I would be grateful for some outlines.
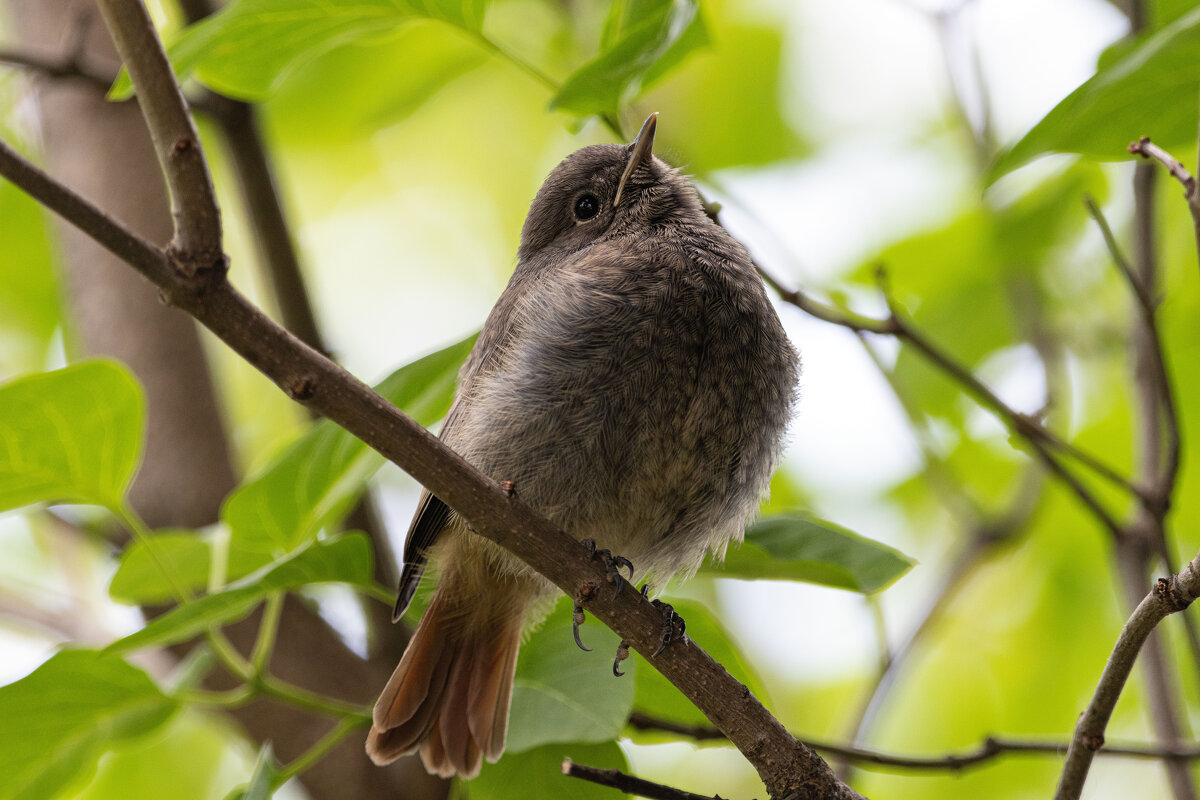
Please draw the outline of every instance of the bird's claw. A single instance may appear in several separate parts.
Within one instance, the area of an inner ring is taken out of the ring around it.
[[[614,677],[622,677],[625,673],[619,670],[619,666],[622,661],[628,658],[630,652],[629,643],[622,639],[618,646],[616,654],[613,663],[612,669]]]
[[[632,582],[634,574],[634,566],[628,558],[618,555],[614,556],[610,550],[597,548],[595,541],[591,539],[582,539],[581,543],[592,558],[601,560],[606,569],[608,582],[615,585],[614,597],[619,595],[623,586],[627,581]],[[628,569],[629,579],[624,578],[619,571],[623,568]]]
[[[583,644],[579,632],[579,627],[585,620],[585,611],[577,598],[574,602],[572,620],[572,624],[574,641],[580,649],[590,653],[591,649]]]

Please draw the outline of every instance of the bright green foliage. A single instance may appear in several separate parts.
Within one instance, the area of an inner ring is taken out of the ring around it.
[[[315,425],[312,430],[284,452],[262,474],[233,492],[222,510],[222,517],[232,532],[231,550],[278,554],[288,552],[313,538],[324,524],[339,518],[361,492],[364,481],[384,463],[382,457],[349,433],[326,420]],[[456,375],[474,342],[473,336],[396,370],[375,389],[423,425],[431,425],[446,414],[452,400]]]
[[[705,43],[706,37],[695,0],[618,0],[612,4],[601,38],[600,53],[569,76],[551,102],[551,106],[580,114],[615,114],[641,92],[645,85],[683,58],[690,50]]]
[[[671,599],[671,605],[686,624],[686,636],[750,689],[761,700],[767,703],[768,697],[760,678],[742,656],[739,649],[715,614],[702,604],[692,601]],[[621,668],[635,676],[634,709],[650,716],[683,724],[706,725],[709,721],[690,701],[649,663],[645,663],[635,652],[630,657]],[[656,742],[675,738],[656,732],[642,732],[627,730],[626,734],[641,742]]]
[[[912,568],[914,561],[890,547],[863,537],[834,524],[800,512],[765,517],[747,530],[742,546],[730,546],[723,567],[709,566],[705,569],[716,576],[749,579],[782,579],[803,581],[868,593],[873,593],[884,589]]]
[[[52,657],[27,677],[0,689],[0,796],[14,800],[46,800],[79,776],[94,770],[99,757],[111,744],[144,734],[163,724],[175,711],[178,705],[163,694],[145,673],[116,657],[85,650],[66,650]]]
[[[995,179],[1044,153],[1079,153],[1105,162],[1129,157],[1125,147],[1144,134],[1167,146],[1191,143],[1196,136],[1198,114],[1195,99],[1200,90],[1200,78],[1194,66],[1200,59],[1200,9],[1194,9],[1162,29],[1150,34],[1134,48],[1124,49],[1115,63],[1111,62],[1062,101],[996,162],[990,176]]]
[[[34,201],[6,182],[0,185],[0,217],[6,230],[21,235],[0,235],[0,340],[4,346],[0,353],[0,377],[18,370],[36,369],[43,365],[48,341],[60,322],[58,291],[52,269],[44,216]]]
[[[316,543],[253,574],[232,583],[222,590],[183,604],[149,622],[145,627],[109,646],[108,651],[118,653],[186,640],[204,631],[242,619],[270,593],[319,583],[338,582],[362,587],[370,585],[372,574],[372,558],[369,540],[362,534],[347,534],[333,541]]]
[[[478,777],[464,786],[468,800],[511,800],[515,796],[534,798],[571,798],[575,800],[613,800],[628,796],[616,793],[613,789],[563,776],[561,766],[564,760],[569,759],[577,763],[604,769],[629,770],[623,751],[613,742],[595,744],[550,744],[520,753],[508,753],[495,764],[486,764]]]
[[[262,99],[281,83],[294,69],[340,44],[374,34],[391,31],[413,19],[426,18],[443,21],[469,31],[480,31],[487,0],[237,0],[219,13],[187,29],[169,50],[177,73],[186,76],[194,71],[213,88],[242,99]],[[128,90],[127,79],[113,89],[119,95]]]
[[[515,679],[507,742],[508,752],[521,752],[546,744],[566,742],[600,742],[614,740],[619,734],[632,707],[635,681],[631,675],[622,679],[614,678],[611,671],[611,657],[616,651],[619,637],[601,624],[581,626],[581,637],[592,652],[578,650],[571,638],[571,603],[563,597],[548,618],[521,648]]]
[[[0,386],[0,511],[39,502],[70,501],[118,507],[139,461],[144,423],[144,401],[139,386],[127,370],[113,362],[92,360],[49,373],[25,377]]]
[[[182,586],[192,592],[204,592],[217,578],[227,582],[259,569],[270,561],[270,556],[243,549],[230,549],[224,564],[224,575],[213,575],[212,553],[221,546],[216,536],[183,529],[170,529],[156,532],[152,537],[131,541],[121,554],[120,562],[109,587],[110,596],[118,602],[143,605],[177,601],[176,586]]]

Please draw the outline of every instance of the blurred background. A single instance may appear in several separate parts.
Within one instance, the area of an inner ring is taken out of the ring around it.
[[[1187,1],[1137,4],[1132,41],[1130,9],[1102,0],[777,0],[703,0],[701,42],[623,98],[613,125],[551,104],[552,87],[594,54],[610,7],[601,0],[501,0],[487,5],[483,29],[493,49],[441,20],[420,19],[345,36],[251,79],[236,59],[209,58],[192,77],[215,90],[255,102],[322,336],[340,362],[368,382],[476,331],[510,276],[527,204],[553,165],[582,145],[630,138],[647,112],[660,112],[656,153],[690,174],[764,269],[784,285],[874,317],[888,314],[874,277],[882,265],[893,297],[924,333],[1019,412],[1045,416],[1048,426],[1128,476],[1143,474],[1134,304],[1082,199],[1094,197],[1131,255],[1135,193],[1126,143],[1146,133],[1193,162],[1197,90],[1172,96],[1189,127],[1145,117],[1136,101],[1096,129],[1100,142],[996,168],[998,159],[1098,69],[1193,10]],[[703,577],[666,593],[704,603],[718,616],[765,689],[764,701],[795,734],[901,754],[938,756],[975,749],[989,736],[1066,743],[1130,608],[1117,540],[1060,480],[1043,473],[1027,446],[952,380],[894,337],[859,336],[780,301],[778,311],[803,360],[802,397],[770,503],[804,509],[906,553],[919,563],[888,590],[869,595],[793,582]],[[96,541],[68,546],[52,521],[31,511],[0,516],[0,684],[28,675],[64,641],[104,642],[138,627],[140,614],[107,598],[115,555]],[[64,301],[61,230],[11,185],[0,185],[0,379],[56,367],[80,351],[80,311]],[[249,773],[256,749],[214,716],[190,711],[150,738],[129,744],[59,797],[162,797],[150,775],[172,774],[198,797],[220,798]],[[1197,430],[1200,297],[1193,230],[1178,186],[1163,173],[1152,187],[1162,336],[1184,431]],[[303,411],[210,336],[203,335],[236,476],[252,475],[309,425]],[[871,797],[1046,797],[1058,779],[1059,755],[1009,755],[962,772],[855,769],[854,786]],[[630,735],[619,742],[633,773],[707,795],[761,797],[763,786],[736,750]],[[274,313],[275,304],[236,184],[228,144],[200,117],[224,213],[232,282]],[[0,66],[0,134],[38,157],[66,134],[49,128],[47,75]],[[1162,762],[1099,758],[1087,787],[1088,798],[1167,797],[1172,795]],[[1171,565],[1193,558],[1200,540],[1200,493],[1192,451],[1186,449],[1166,533]],[[1183,740],[1196,723],[1200,672],[1178,618],[1160,626]],[[420,487],[390,464],[372,482],[381,518],[398,551]],[[1136,670],[1109,729],[1109,742],[1156,742],[1141,674]],[[354,606],[330,591],[320,606],[353,652],[365,652],[368,628]],[[7,51],[32,42],[33,3],[10,2],[1,30]],[[1138,512],[1128,493],[1073,466],[1112,515],[1123,522]],[[165,0],[152,6],[169,42],[185,23],[179,9]],[[70,38],[52,25],[37,34],[46,53]],[[1162,547],[1138,562],[1164,574]]]

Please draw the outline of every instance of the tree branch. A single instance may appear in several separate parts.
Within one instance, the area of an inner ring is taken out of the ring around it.
[[[171,194],[175,228],[172,250],[186,273],[213,268],[225,269],[220,215],[211,179],[194,123],[148,12],[141,0],[98,0],[99,7],[134,86]]]
[[[570,595],[581,599],[586,609],[629,642],[721,729],[753,765],[773,796],[804,798],[856,798],[860,796],[836,778],[830,768],[814,752],[797,742],[748,690],[687,637],[651,658],[660,645],[661,613],[637,592],[612,593],[605,569],[574,540],[524,504],[514,493],[507,492],[349,373],[266,317],[227,282],[223,269],[186,273],[164,252],[128,232],[88,202],[57,183],[0,142],[0,173],[124,258],[159,287],[163,300],[188,312],[297,401],[333,420],[410,474],[465,518],[475,532],[511,551]]]
[[[723,800],[718,796],[700,795],[626,774],[614,769],[603,769],[574,763],[569,759],[562,761],[562,771],[565,776],[576,778],[616,789],[626,794],[632,794],[652,800]]]
[[[1165,167],[1168,171],[1184,188],[1184,196],[1191,214],[1196,238],[1198,255],[1200,255],[1200,188],[1196,180],[1178,160],[1159,146],[1152,143],[1149,137],[1144,136],[1128,145],[1129,152],[1150,159],[1156,160]]]
[[[1200,594],[1200,553],[1181,572],[1169,578],[1160,578],[1152,590],[1141,602],[1126,623],[1109,658],[1092,699],[1076,726],[1056,794],[1056,800],[1073,800],[1080,796],[1094,755],[1104,745],[1104,734],[1114,708],[1142,647],[1158,623],[1168,615],[1185,610]]]
[[[1146,489],[1135,484],[1095,457],[1064,440],[1031,416],[1018,412],[1007,405],[989,388],[908,322],[888,293],[884,292],[890,315],[882,320],[842,311],[816,301],[797,289],[788,289],[756,263],[756,267],[766,283],[776,290],[782,300],[817,318],[854,331],[894,336],[910,344],[932,363],[965,388],[980,404],[994,412],[1014,434],[1027,441],[1046,468],[1066,484],[1078,498],[1115,537],[1122,528],[1090,490],[1055,457],[1054,450],[1070,457],[1108,481],[1148,503],[1151,497]]]
[[[910,756],[886,753],[864,748],[814,740],[806,737],[801,739],[811,748],[858,763],[883,767],[884,771],[911,772],[960,771],[985,764],[1009,754],[1048,755],[1060,757],[1069,746],[1069,742],[1039,741],[989,736],[977,746],[967,751],[937,756]],[[1200,759],[1200,744],[1176,747],[1158,747],[1143,745],[1104,745],[1095,754],[1101,756],[1148,760],[1187,761]],[[698,741],[720,740],[725,738],[719,730],[711,726],[682,724],[660,719],[635,711],[630,716],[628,724],[637,730],[673,733]]]

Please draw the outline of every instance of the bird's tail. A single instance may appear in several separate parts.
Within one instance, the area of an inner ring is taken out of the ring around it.
[[[454,602],[454,592],[444,584],[439,585],[400,662],[373,708],[373,723],[365,745],[368,756],[380,766],[418,750],[427,771],[446,778],[456,774],[468,779],[478,774],[483,757],[496,762],[504,748],[515,667],[520,642],[524,608],[485,597],[469,605]]]

